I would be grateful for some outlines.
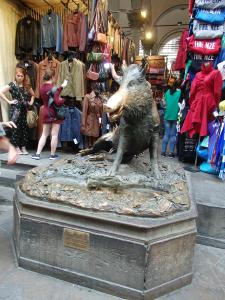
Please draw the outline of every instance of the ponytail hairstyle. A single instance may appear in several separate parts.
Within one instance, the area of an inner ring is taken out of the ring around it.
[[[55,71],[54,70],[50,70],[50,69],[46,71],[43,77],[43,81],[45,81],[45,82],[50,80],[53,79],[54,75],[55,75]]]

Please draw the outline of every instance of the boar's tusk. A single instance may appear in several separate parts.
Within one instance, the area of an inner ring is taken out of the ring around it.
[[[127,67],[127,65],[123,64],[121,68],[122,68],[122,72],[124,73],[126,71]]]
[[[112,113],[113,111],[113,109],[108,106],[106,105],[108,104],[103,104],[103,111],[108,113]]]

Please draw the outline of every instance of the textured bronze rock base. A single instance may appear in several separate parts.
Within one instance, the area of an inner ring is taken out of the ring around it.
[[[52,202],[93,211],[111,212],[126,215],[153,217],[167,216],[180,211],[188,210],[190,207],[190,202],[183,170],[179,165],[170,164],[162,165],[161,169],[162,177],[160,181],[151,176],[149,169],[149,162],[142,157],[137,159],[135,157],[130,165],[121,165],[120,169],[116,177],[108,177],[107,173],[111,166],[111,162],[102,155],[83,157],[77,156],[70,159],[63,159],[55,163],[48,167],[40,168],[35,168],[28,172],[25,178],[20,185],[21,190],[29,196],[36,198],[42,201]]]
[[[34,271],[52,276],[127,299],[152,299],[190,283],[192,278],[192,262],[194,250],[196,231],[196,211],[192,199],[189,203],[189,209],[171,214],[165,217],[154,218],[120,214],[110,212],[80,208],[66,204],[62,201],[56,202],[44,200],[40,198],[28,196],[18,186],[14,203],[14,242],[19,266]],[[49,175],[54,171],[50,168]]]

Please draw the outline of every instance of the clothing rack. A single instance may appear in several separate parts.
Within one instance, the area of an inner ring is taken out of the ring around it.
[[[54,8],[47,0],[43,0],[44,2],[54,10]]]
[[[88,11],[88,5],[87,1],[83,0],[66,0],[60,2],[53,6],[49,0],[42,0],[43,2],[43,6],[39,6],[37,7],[30,5],[32,4],[27,4],[22,1],[20,1],[19,5],[23,6],[22,12],[22,16],[26,16],[28,10],[32,17],[33,17],[37,20],[38,20],[43,16],[47,14],[49,9],[50,8],[63,19],[65,12],[65,8],[66,8],[71,12],[75,12],[73,11],[75,4],[76,6],[75,10],[77,10],[81,12],[85,15],[87,15]],[[71,7],[69,7],[69,4],[71,4]]]
[[[69,2],[70,1],[66,2],[61,1],[61,4],[64,6],[66,10],[72,13],[72,9],[71,11],[68,6]]]
[[[120,35],[124,38],[128,36],[124,33],[124,32],[121,26],[120,26],[115,18],[111,12],[112,11],[108,11],[108,18],[111,18],[112,19],[114,24],[116,25],[120,32]],[[133,42],[131,39],[130,40]]]

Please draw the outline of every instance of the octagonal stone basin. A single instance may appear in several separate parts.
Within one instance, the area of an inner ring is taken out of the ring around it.
[[[192,278],[192,263],[196,233],[196,208],[188,193],[189,178],[186,179],[183,170],[161,165],[161,169],[163,177],[160,183],[151,177],[148,169],[148,165],[145,161],[137,159],[129,166],[121,166],[120,172],[116,178],[108,178],[106,174],[111,162],[101,157],[91,157],[83,158],[78,157],[59,161],[46,168],[36,168],[30,171],[22,181],[18,183],[14,204],[14,242],[19,266],[68,281],[127,299],[152,299],[190,283]]]

